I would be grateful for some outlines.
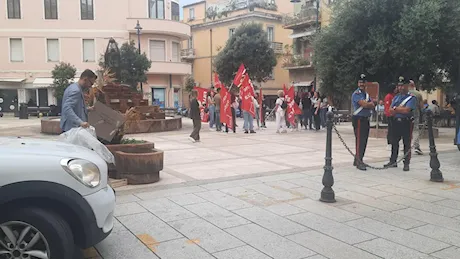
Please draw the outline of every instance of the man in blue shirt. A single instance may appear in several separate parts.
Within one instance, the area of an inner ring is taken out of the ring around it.
[[[367,145],[369,135],[370,125],[369,118],[371,115],[371,111],[375,108],[374,104],[366,91],[365,83],[366,83],[365,75],[361,74],[358,83],[358,89],[356,89],[352,95],[352,100],[354,111],[352,119],[352,122],[354,130],[356,144],[356,152],[354,164],[359,170],[366,170],[366,166],[363,162],[363,159]]]
[[[394,98],[390,108],[390,112],[393,117],[392,149],[390,161],[385,167],[397,167],[396,161],[397,162],[399,147],[399,141],[403,138],[404,150],[404,154],[408,154],[404,159],[404,171],[408,171],[410,170],[409,166],[411,157],[411,144],[414,116],[414,112],[417,107],[417,99],[413,95],[409,93],[409,82],[404,79],[404,77],[399,77],[399,83],[400,93]]]

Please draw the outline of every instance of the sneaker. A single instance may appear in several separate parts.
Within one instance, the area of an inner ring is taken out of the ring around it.
[[[193,143],[195,143],[197,141],[191,137],[187,138]]]
[[[250,133],[252,134],[257,133],[253,130],[251,130]]]
[[[246,130],[243,132],[246,134],[250,133]]]
[[[415,153],[418,155],[424,155],[423,151],[418,147],[419,148],[415,148]]]
[[[403,171],[410,171],[410,169],[409,165],[405,164],[407,165],[404,165]]]
[[[397,166],[396,162],[390,162],[386,164],[385,163],[384,168],[397,168]]]

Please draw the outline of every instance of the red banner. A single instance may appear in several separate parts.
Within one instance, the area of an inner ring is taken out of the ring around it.
[[[249,75],[245,74],[242,80],[242,82],[240,90],[240,96],[242,99],[242,110],[245,111],[249,112],[254,118],[255,116],[255,111],[253,99],[254,95],[254,90],[251,82],[249,78]]]
[[[202,106],[200,109],[201,121],[203,122],[207,122],[208,120],[209,114],[204,112],[207,102],[207,98],[208,90],[204,88],[198,87],[194,87],[195,91],[196,89],[198,93],[197,99],[198,101]]]
[[[236,87],[237,85],[239,88],[242,83],[243,76],[245,75],[246,71],[244,64],[241,64],[234,78],[233,83]]]
[[[231,95],[227,88],[223,87],[222,87],[220,92],[221,98],[221,102],[220,107],[221,105],[220,112],[220,117],[221,123],[225,123],[231,130],[233,128],[233,124],[231,108]]]
[[[285,91],[285,100],[288,106],[287,107],[287,120],[292,124],[290,125],[295,125],[295,115],[301,114],[302,113],[300,109],[296,103],[295,102],[295,91],[293,86],[290,87],[289,90],[286,91],[286,87],[284,85],[283,87]]]
[[[216,89],[218,89],[222,87],[222,83],[220,82],[218,74],[215,72],[214,73],[214,85]]]

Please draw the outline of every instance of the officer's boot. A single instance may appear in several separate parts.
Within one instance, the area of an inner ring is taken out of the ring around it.
[[[410,169],[409,162],[404,162],[404,166],[403,171],[410,171]]]
[[[360,163],[356,166],[357,168],[358,169],[364,171],[368,170],[367,169],[366,165],[364,163]]]
[[[384,168],[394,168],[398,167],[397,164],[397,162],[390,162],[386,164],[385,163]]]

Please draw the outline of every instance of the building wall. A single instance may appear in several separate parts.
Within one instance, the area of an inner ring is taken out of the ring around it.
[[[171,74],[175,86],[182,86],[182,77],[191,72],[191,64],[179,62],[172,62],[172,42],[178,42],[179,44],[190,36],[190,26],[176,21],[171,21],[171,2],[178,2],[174,0],[165,0],[164,11],[164,19],[149,19],[148,0],[93,0],[94,20],[82,20],[80,14],[80,1],[70,0],[57,0],[58,6],[58,19],[45,19],[44,0],[21,0],[21,19],[8,19],[6,1],[1,1],[0,12],[0,89],[18,89],[19,102],[26,102],[38,88],[33,83],[36,78],[50,78],[52,69],[61,61],[70,63],[77,68],[77,78],[84,69],[98,70],[98,61],[105,51],[109,39],[114,38],[120,45],[130,39],[138,43],[134,28],[138,19],[143,27],[141,38],[141,49],[150,57],[148,39],[160,39],[165,41],[166,57],[165,62],[154,62],[149,72],[149,81],[154,81],[158,78],[167,78],[169,83],[169,76]],[[22,38],[23,62],[10,62],[10,38]],[[59,62],[49,62],[47,56],[47,39],[59,39]],[[83,61],[83,39],[94,39],[95,47],[95,60],[88,62]],[[48,104],[54,104],[51,85],[48,89]],[[24,79],[24,82],[8,83],[7,79]],[[172,105],[172,99],[168,99],[167,105]],[[169,87],[170,83],[164,85]]]

